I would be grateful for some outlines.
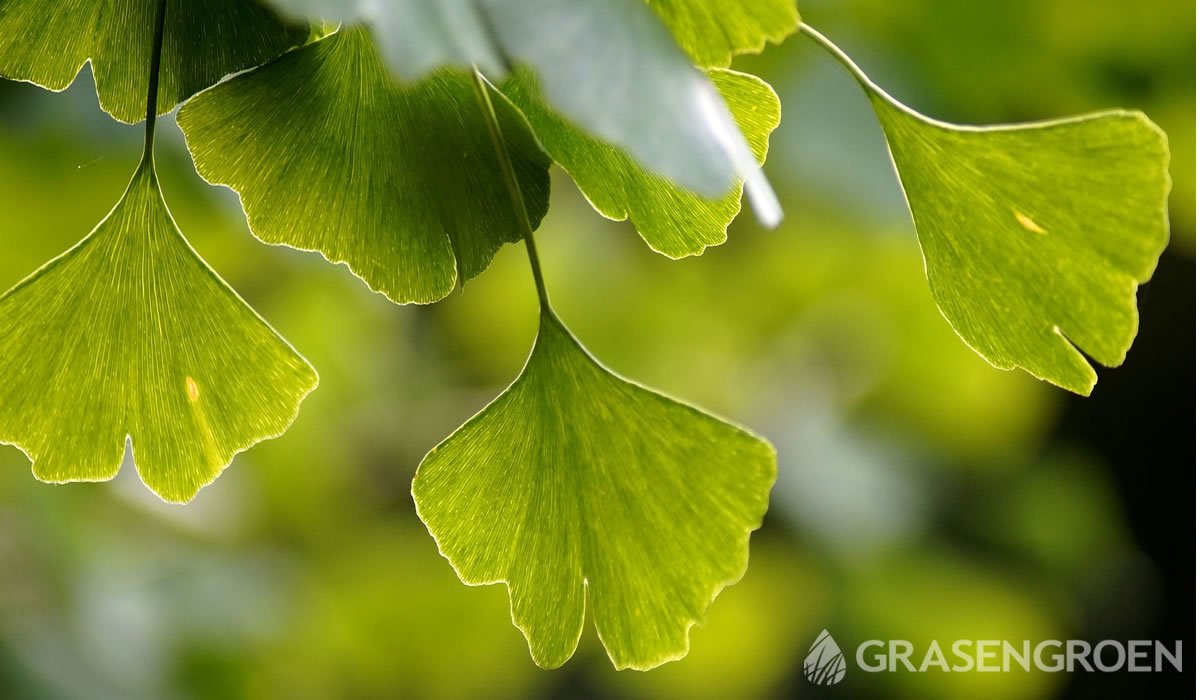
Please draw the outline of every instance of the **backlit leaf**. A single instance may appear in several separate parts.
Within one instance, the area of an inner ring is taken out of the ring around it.
[[[437,301],[486,268],[502,243],[520,240],[521,232],[468,72],[445,68],[416,83],[401,84],[391,77],[365,30],[351,28],[289,53],[273,63],[235,77],[192,99],[177,117],[200,174],[210,182],[228,186],[240,194],[252,232],[265,242],[319,251],[333,262],[344,262],[371,287],[398,303]],[[495,102],[534,225],[548,209],[549,160],[534,140],[523,117],[500,95]]]
[[[132,124],[144,119],[157,3],[152,0],[5,0],[0,3],[0,77],[31,82],[51,90],[63,90],[71,84],[87,60],[91,61],[101,108],[118,120]],[[173,0],[168,3],[157,106],[160,114],[169,113],[181,102],[229,74],[264,63],[309,38],[308,26],[287,26],[255,0]]]
[[[500,397],[429,453],[418,469],[412,490],[419,514],[462,580],[473,585],[504,582],[509,587],[512,619],[527,637],[534,660],[543,667],[559,667],[575,652],[588,606],[600,638],[617,668],[650,668],[686,654],[689,631],[723,587],[738,581],[747,567],[749,534],[761,524],[776,471],[774,451],[765,441],[728,423],[612,374],[589,355],[547,309],[533,351],[521,376]]]
[[[218,476],[238,451],[281,433],[292,423],[302,399],[317,385],[317,373],[206,265],[178,231],[161,197],[153,170],[143,163],[119,203],[87,238],[0,297],[0,432],[0,441],[18,446],[32,459],[35,476],[47,482],[96,481],[114,478],[130,440],[138,472],[148,487],[167,501],[185,502]]]
[[[629,219],[652,249],[674,258],[702,253],[706,247],[725,242],[727,227],[740,211],[742,190],[740,182],[729,192],[718,199],[704,198],[661,176],[647,170],[623,151],[596,138],[559,115],[541,99],[536,79],[525,70],[517,70],[500,88],[526,116],[539,140],[557,163],[570,173],[587,198],[600,213],[615,220]],[[780,107],[778,98],[770,86],[753,76],[720,69],[709,72],[709,76],[730,108],[760,163],[765,159],[769,135],[780,122]]]
[[[991,363],[1004,370],[1019,367],[1040,378],[1080,394],[1090,394],[1098,376],[1083,353],[1106,366],[1121,365],[1137,333],[1136,287],[1149,280],[1169,238],[1167,211],[1169,154],[1165,134],[1140,112],[1115,111],[1065,120],[988,128],[962,127],[928,119],[889,97],[829,41],[805,29],[844,63],[866,89],[882,126],[916,226],[935,303],[963,340]]]

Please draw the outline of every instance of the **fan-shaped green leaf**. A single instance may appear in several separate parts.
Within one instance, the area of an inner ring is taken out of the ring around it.
[[[167,501],[185,502],[218,476],[237,452],[283,432],[294,419],[300,402],[317,384],[316,372],[207,266],[179,233],[161,197],[152,168],[143,163],[119,203],[88,237],[0,298],[0,441],[19,446],[32,459],[35,476],[49,482],[108,480],[117,474],[129,439],[140,476],[152,490]]]
[[[86,61],[91,61],[101,108],[119,121],[134,123],[145,117],[150,61],[155,25],[156,3],[150,0],[5,0],[0,3],[0,77],[31,82],[51,90],[63,90],[72,83]],[[263,63],[304,42],[310,36],[308,26],[287,26],[255,0],[172,0],[167,10],[157,106],[160,114],[168,113],[184,100],[228,75]]]
[[[1080,350],[1107,367],[1121,364],[1137,333],[1137,286],[1149,280],[1168,241],[1167,198],[1170,187],[1167,143],[1164,133],[1140,112],[1110,112],[1066,120],[988,128],[961,127],[928,119],[889,97],[827,39],[805,28],[853,72],[868,93],[884,131],[911,210],[924,255],[929,282],[939,308],[964,341],[991,363],[1006,370],[1019,367],[1042,379],[1081,394],[1090,394],[1098,376]]]
[[[597,631],[616,667],[650,668],[686,654],[689,631],[722,588],[738,580],[746,570],[749,533],[761,524],[775,476],[775,453],[765,441],[705,413],[613,375],[593,359],[547,309],[533,351],[522,374],[506,392],[427,455],[418,470],[412,490],[420,516],[463,581],[470,584],[507,583],[513,620],[527,637],[534,660],[543,667],[558,667],[572,655],[582,630],[586,607],[590,607]]]
[[[747,179],[746,190],[753,207],[766,225],[775,225],[783,214],[749,146],[716,90],[675,43],[670,33],[644,0],[479,0],[471,6],[453,2],[443,7],[440,0],[401,0],[396,7],[384,10],[382,4],[353,0],[273,0],[278,6],[302,13],[325,12],[347,21],[354,19],[370,24],[381,45],[398,47],[389,52],[394,70],[403,78],[416,78],[439,60],[468,65],[473,62],[495,79],[501,77],[502,58],[533,68],[548,103],[588,132],[625,150],[645,167],[705,196],[717,198],[727,193],[739,177]],[[454,21],[461,22],[463,29],[446,27]],[[492,40],[490,49],[481,41]]]
[[[649,4],[671,30],[676,40],[697,65],[705,67],[727,67],[735,54],[760,52],[768,41],[778,43],[796,31],[800,22],[795,0],[648,0]]]
[[[643,167],[623,151],[592,136],[558,114],[541,99],[536,79],[525,69],[515,71],[500,87],[529,120],[535,134],[554,160],[570,174],[595,208],[607,217],[617,220],[630,219],[641,235],[654,250],[674,258],[702,253],[706,247],[725,242],[727,227],[741,209],[741,183],[719,199],[704,198]],[[753,76],[720,69],[709,72],[709,76],[727,103],[760,163],[765,159],[769,135],[780,122],[779,99],[769,85]]]
[[[398,303],[438,301],[452,291],[457,280],[466,281],[484,270],[502,243],[520,240],[521,232],[468,73],[445,68],[414,85],[394,82],[365,30],[351,28],[289,53],[271,64],[232,78],[192,99],[177,117],[200,174],[210,182],[228,186],[240,194],[252,232],[265,242],[319,251],[333,262],[344,262],[373,289]],[[504,134],[535,226],[548,209],[549,160],[533,138],[523,117],[502,96],[496,100]]]
[[[1097,376],[1079,349],[1106,366],[1120,366],[1137,333],[1136,286],[1148,281],[1167,242],[1167,149],[1164,135],[1140,113],[1110,113],[1076,120],[979,131],[934,124],[892,106],[880,106],[881,118],[917,226],[932,290],[940,309],[966,342],[999,368],[1021,367],[1036,376],[1081,394],[1090,394]]]

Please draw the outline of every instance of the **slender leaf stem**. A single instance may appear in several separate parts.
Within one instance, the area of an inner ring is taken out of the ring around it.
[[[521,227],[541,307],[545,311],[550,311],[549,299],[533,234],[533,229],[513,163],[509,154],[486,80],[478,70],[474,70],[474,86],[505,180],[515,214]]]
[[[856,63],[839,47],[823,34],[807,24],[801,22],[799,30],[820,46],[851,73],[858,82],[870,89],[878,90],[874,83]]]
[[[853,60],[850,56],[825,35],[809,25],[801,23],[799,27],[801,33],[807,36],[825,51],[848,71],[863,89],[874,104],[877,111],[879,107],[877,100],[882,100],[892,107],[917,120],[936,127],[959,129],[963,127],[936,120],[917,111],[896,99],[871,79]]]
[[[155,23],[155,27],[149,71],[144,151],[142,159],[153,163],[153,147],[157,113],[159,82],[162,52],[164,41],[167,0],[158,0]]]

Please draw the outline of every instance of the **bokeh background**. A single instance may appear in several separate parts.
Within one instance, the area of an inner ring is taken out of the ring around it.
[[[732,228],[730,242],[696,259],[673,263],[649,251],[629,226],[597,217],[560,172],[549,217],[538,235],[552,293],[563,317],[598,356],[619,372],[737,419],[774,440],[781,474],[745,580],[718,597],[687,658],[649,673],[614,672],[589,627],[576,658],[555,672],[537,670],[509,617],[504,589],[461,586],[412,511],[409,482],[422,454],[498,393],[519,372],[534,333],[535,301],[523,250],[509,245],[486,274],[436,307],[396,307],[314,255],[264,246],[249,236],[233,196],[198,179],[171,119],[163,123],[159,155],[164,191],[183,231],[213,266],[320,369],[322,382],[288,435],[247,452],[188,508],[158,503],[128,466],[112,484],[60,486],[38,484],[17,449],[0,447],[0,698],[724,698],[819,697],[1006,698],[1191,696],[1195,648],[1195,4],[1182,0],[804,0],[800,10],[899,98],[935,117],[971,124],[1056,117],[1113,106],[1144,108],[1169,133],[1173,147],[1172,242],[1152,282],[1141,290],[1142,330],[1124,368],[1102,371],[1095,396],[1081,400],[1017,372],[995,371],[961,343],[933,306],[908,217],[868,104],[845,74],[799,36],[737,64],[768,79],[782,96],[785,122],[773,138],[768,169],[789,214],[779,231],[762,231],[747,217]],[[87,73],[62,96],[17,84],[0,84],[0,287],[7,288],[82,237],[114,205],[138,159],[141,133],[101,114]],[[807,647],[824,627],[848,650],[869,638],[928,639],[1184,639],[1184,674],[850,674],[836,689],[813,689],[800,671]]]

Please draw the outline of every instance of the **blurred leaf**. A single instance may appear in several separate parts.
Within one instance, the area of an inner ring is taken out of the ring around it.
[[[647,170],[625,152],[589,134],[555,112],[541,97],[535,75],[520,69],[500,85],[501,89],[528,118],[535,134],[557,163],[570,173],[593,206],[605,216],[617,220],[629,218],[652,249],[674,258],[703,253],[706,247],[725,242],[727,227],[741,210],[741,182],[719,199],[703,198],[665,178]],[[723,70],[713,70],[708,75],[731,109],[740,128],[748,139],[759,163],[765,159],[769,135],[780,123],[779,101],[771,87],[754,76]]]
[[[372,288],[398,303],[437,301],[486,268],[500,245],[521,239],[521,225],[512,213],[508,193],[467,73],[451,69],[439,71],[417,84],[402,85],[393,81],[364,29],[342,31],[288,54],[273,63],[234,78],[196,97],[180,111],[179,121],[200,174],[211,183],[226,185],[239,193],[252,231],[265,242],[318,251],[331,261],[343,262]],[[495,100],[527,205],[536,225],[548,209],[549,161],[533,139],[522,116],[503,98]]]
[[[300,20],[319,17],[349,24],[362,22],[372,26],[381,51],[397,74],[406,79],[415,80],[442,66],[450,64],[465,68],[475,66],[490,74],[502,73],[504,65],[489,34],[482,11],[477,0],[391,0],[384,2],[373,0],[267,0],[283,12]]]
[[[744,177],[751,202],[763,222],[773,226],[781,216],[778,204],[752,152],[719,94],[700,71],[694,68],[645,0],[609,0],[601,3],[588,0],[484,0],[505,52],[516,62],[529,65],[536,73],[547,101],[560,112],[606,142],[625,149],[646,167],[704,196],[718,197],[726,193],[738,177]]]
[[[1137,331],[1136,287],[1149,279],[1168,240],[1166,202],[1170,186],[1166,136],[1140,112],[1111,112],[1066,120],[987,128],[961,127],[931,120],[897,102],[870,81],[839,49],[808,30],[856,75],[873,102],[906,194],[925,258],[930,285],[939,308],[964,341],[992,364],[1003,369],[1022,368],[1039,378],[1081,394],[1090,394],[1097,376],[1082,352],[1107,366],[1121,365]]]
[[[697,65],[705,67],[727,67],[735,54],[759,53],[768,42],[779,43],[797,30],[800,20],[795,0],[756,0],[752,2],[736,0],[648,0],[650,5],[672,32],[676,40]]]
[[[356,0],[274,0],[279,6],[303,15],[327,14],[347,22],[358,20],[371,25],[397,76],[417,80],[433,66],[449,61],[463,67],[476,66],[497,80],[508,67],[496,55],[534,70],[547,101],[566,117],[596,137],[626,150],[644,166],[707,198],[725,195],[739,178],[744,178],[752,204],[765,224],[775,225],[781,217],[779,206],[751,150],[717,91],[681,50],[645,0],[481,0],[473,7],[454,2],[444,7],[428,0],[406,0],[392,7]],[[494,46],[483,44],[490,33]]]
[[[120,202],[92,233],[79,244],[0,297],[0,377],[0,441],[20,446],[34,462],[34,475],[47,482],[111,480],[120,467],[128,439],[132,441],[141,478],[156,494],[168,501],[186,502],[221,473],[236,453],[284,431],[293,421],[301,401],[317,385],[317,373],[199,258],[178,231],[162,199],[152,167],[144,161]]]
[[[419,468],[412,489],[419,514],[464,582],[474,585],[504,582],[510,587],[512,619],[527,637],[535,663],[557,668],[572,656],[582,631],[586,599],[590,599],[598,633],[616,667],[648,669],[686,654],[689,631],[722,588],[740,579],[747,566],[749,533],[760,525],[775,476],[775,455],[769,444],[739,428],[611,374],[588,354],[550,311],[544,309],[537,341],[522,376],[499,398],[429,453]]]
[[[33,83],[58,92],[71,84],[86,62],[91,61],[101,108],[120,122],[135,123],[145,118],[156,3],[145,0],[8,0],[0,6],[0,76]],[[310,36],[308,26],[286,26],[255,0],[209,0],[205,2],[170,2],[167,10],[157,106],[160,114],[169,113],[181,102],[229,74],[261,64],[304,42]]]

